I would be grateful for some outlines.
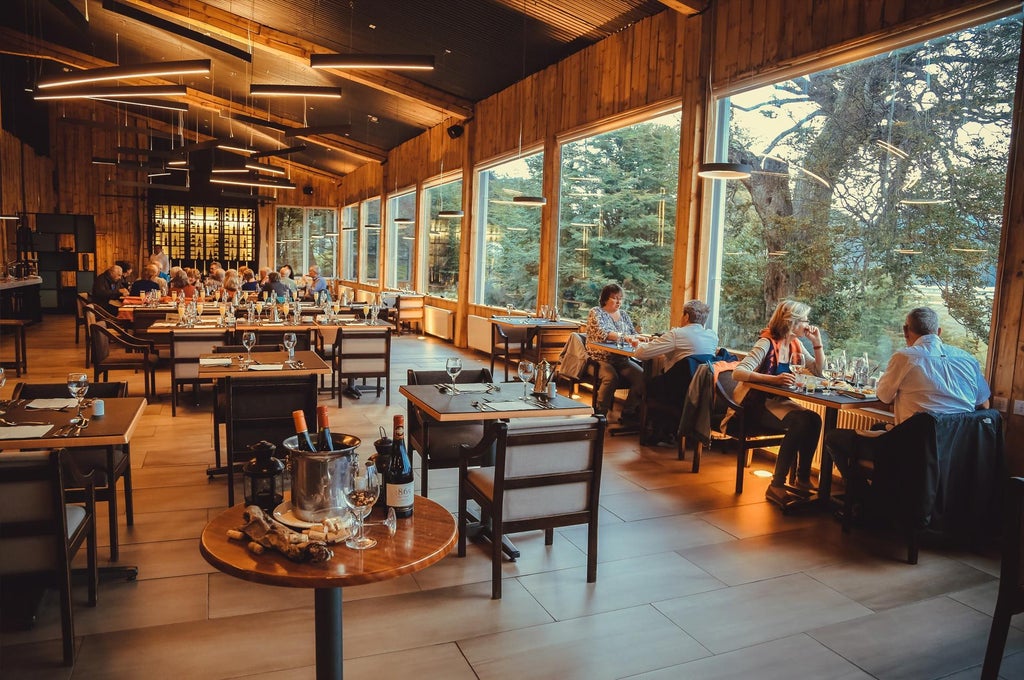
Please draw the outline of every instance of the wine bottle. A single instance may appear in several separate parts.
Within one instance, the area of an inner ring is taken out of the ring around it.
[[[296,410],[292,412],[293,420],[297,438],[297,449],[301,451],[314,452],[316,449],[308,431],[304,412],[301,410]]]
[[[334,450],[333,441],[331,435],[328,415],[326,406],[322,405],[317,406],[317,423],[319,432],[318,434],[317,449],[321,451],[330,451]]]
[[[396,517],[405,518],[412,516],[414,499],[414,480],[412,466],[406,447],[404,436],[404,415],[395,415],[393,423],[392,450],[387,462],[384,477],[387,505],[394,509]]]

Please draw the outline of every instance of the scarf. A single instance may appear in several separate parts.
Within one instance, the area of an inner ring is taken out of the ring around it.
[[[775,340],[768,329],[763,329],[758,337],[769,340],[769,346],[767,354],[761,365],[758,368],[758,372],[772,375],[776,374],[778,367],[779,346],[782,341]],[[790,363],[794,363],[794,359],[802,365],[803,346],[797,337],[793,337],[789,343],[789,351]]]

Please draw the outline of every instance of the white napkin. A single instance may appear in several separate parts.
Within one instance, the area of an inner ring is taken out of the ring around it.
[[[266,322],[262,324],[265,326],[281,326],[285,325],[284,322]]]
[[[48,398],[46,399],[34,399],[25,407],[28,409],[51,409],[72,408],[77,406],[77,400],[72,398]]]
[[[462,384],[456,383],[456,388],[459,393],[484,393],[488,391],[490,386],[486,384],[466,383]],[[445,387],[450,389],[450,383],[442,383]]]
[[[542,408],[532,403],[518,400],[516,401],[490,401],[485,406],[491,410],[500,411],[513,411],[538,410]]]
[[[48,424],[46,425],[32,426],[28,425],[4,427],[0,427],[0,440],[28,439],[29,438],[40,438],[46,435],[54,426]]]
[[[229,366],[233,363],[231,357],[210,357],[208,358],[200,358],[199,363],[202,366]]]
[[[255,371],[278,371],[283,370],[284,366],[283,364],[258,364],[254,363],[249,366],[248,370]]]

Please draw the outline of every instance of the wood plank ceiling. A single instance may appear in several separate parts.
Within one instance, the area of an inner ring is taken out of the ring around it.
[[[565,57],[667,7],[691,14],[703,8],[704,0],[338,0],[3,0],[0,7],[0,51],[5,92],[24,91],[29,98],[38,80],[67,70],[189,59],[212,59],[210,75],[171,77],[163,81],[187,85],[188,113],[133,107],[132,112],[145,112],[159,129],[174,131],[178,146],[212,138],[233,138],[266,152],[305,144],[305,149],[288,155],[288,161],[334,175],[343,175],[368,162],[384,160],[387,151],[438,124],[455,124],[471,117],[474,103]],[[429,54],[436,60],[434,71],[363,71],[313,70],[308,59],[314,53],[394,54]],[[317,85],[342,88],[341,100],[250,97],[251,84]],[[294,128],[349,125],[348,132],[294,136]],[[113,156],[115,151],[96,149],[96,155]]]

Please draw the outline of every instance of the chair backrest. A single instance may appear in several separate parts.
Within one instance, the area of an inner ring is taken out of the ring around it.
[[[509,345],[513,344],[524,343],[528,340],[530,331],[529,327],[512,327],[506,328],[496,323],[492,323],[492,337],[491,341],[492,353],[500,348],[507,349]]]
[[[509,422],[495,421],[492,426],[497,430],[494,476],[494,500],[496,509],[500,503],[503,522],[534,520],[543,517],[559,517],[562,523],[580,523],[588,521],[590,514],[598,508],[606,419],[602,416],[567,416],[548,418],[513,419]]]
[[[283,344],[283,336],[288,331],[272,330],[257,330],[256,335],[257,343],[262,344]],[[311,326],[308,330],[295,332],[296,338],[296,342],[295,349],[301,351],[307,351],[311,349],[312,345],[311,337],[315,327]]]
[[[69,506],[65,512],[63,474],[60,460],[63,453],[59,451],[12,451],[0,456],[0,526],[4,527],[0,535],[0,575],[55,571],[69,562],[68,525],[80,522],[86,511],[80,506]]]
[[[317,400],[317,375],[291,377],[286,374],[281,376],[250,378],[225,378],[227,440],[229,444],[229,454],[237,459],[246,455],[248,446],[261,440],[266,440],[280,447],[284,439],[294,434],[293,410],[303,410],[307,423],[315,423]]]
[[[532,348],[529,353],[533,361],[538,362],[545,360],[553,364],[558,363],[565,347],[576,331],[566,328],[549,328],[542,326],[538,326],[534,334]]]
[[[89,294],[85,292],[80,292],[76,297],[76,319],[82,322],[85,322],[85,308],[90,303]]]
[[[421,320],[424,318],[425,302],[425,297],[421,295],[399,295],[396,299],[394,307],[398,310],[398,323]]]
[[[472,433],[467,435],[467,439],[453,439],[442,436],[430,436],[431,450],[428,455],[436,452],[441,457],[456,458],[461,443],[476,443],[483,434],[483,420],[478,421],[436,422],[431,424],[431,432],[447,429],[457,429],[461,432]],[[424,419],[419,409],[409,401],[407,405],[406,431],[410,442],[421,454],[422,434],[424,426]],[[433,385],[441,383],[450,383],[450,377],[444,370],[431,370],[421,371],[407,369],[407,385]],[[456,384],[481,383],[492,383],[492,374],[488,368],[475,369],[463,370],[456,378]]]
[[[223,353],[235,354],[236,353],[245,353],[247,349],[242,345],[226,345],[213,346],[212,353],[218,354]],[[272,352],[283,351],[283,346],[279,344],[259,344],[252,347],[252,352]]]
[[[15,386],[12,396],[15,399],[37,399],[70,398],[67,385],[63,383],[29,383],[19,382]],[[128,382],[94,382],[89,384],[88,396],[101,399],[126,397],[128,393]]]
[[[172,330],[169,335],[170,339],[171,376],[173,381],[192,379],[197,378],[199,373],[199,358],[201,354],[211,353],[216,346],[222,346],[227,342],[230,331],[222,329],[198,332],[192,331],[177,334]]]
[[[373,330],[349,330],[343,327],[338,330],[334,345],[334,354],[337,364],[339,377],[369,377],[388,376],[390,369],[391,341],[391,331],[389,327]]]
[[[1024,477],[1011,477],[1006,484],[1004,519],[1002,540],[1003,544],[1000,580],[1000,599],[1003,598],[1002,589],[1007,588],[1015,593],[1016,612],[1024,611]]]
[[[95,364],[100,364],[106,360],[110,354],[110,343],[111,335],[106,326],[106,322],[102,321],[97,318],[89,325],[89,329],[91,346],[91,361]]]

